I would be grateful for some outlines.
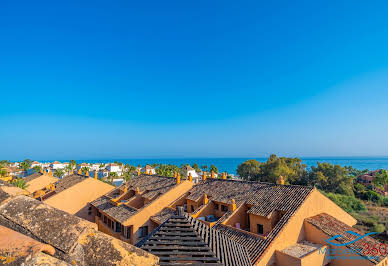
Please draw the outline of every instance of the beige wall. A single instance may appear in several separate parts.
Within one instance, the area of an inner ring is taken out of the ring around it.
[[[114,187],[108,184],[98,180],[91,178],[87,178],[81,182],[59,193],[54,195],[43,202],[54,207],[90,221],[94,222],[94,215],[88,215],[89,202],[90,202],[111,191]]]
[[[124,224],[126,226],[132,225],[133,227],[132,235],[131,240],[132,244],[136,243],[140,240],[137,236],[139,227],[144,226],[150,221],[150,217],[158,213],[164,208],[168,206],[183,194],[187,192],[187,191],[193,187],[193,183],[189,181],[183,181],[181,184],[177,185],[171,189],[149,204],[129,218]],[[149,227],[149,232],[151,232],[150,229]]]
[[[26,183],[27,185],[26,190],[31,193],[33,193],[39,190],[44,188],[48,185],[57,181],[58,179],[58,178],[50,176],[46,174],[43,174],[43,175],[30,181]]]
[[[257,224],[262,224],[264,228],[263,236],[269,233],[272,229],[272,227],[271,220],[265,217],[251,214],[249,214],[250,220],[250,232],[257,234],[258,234],[258,228]]]
[[[275,250],[281,250],[300,241],[305,239],[304,219],[322,213],[326,213],[351,226],[355,225],[356,220],[317,190],[314,189],[297,211],[294,214],[275,239],[267,249],[266,251],[258,261],[256,265],[270,265],[276,262]]]

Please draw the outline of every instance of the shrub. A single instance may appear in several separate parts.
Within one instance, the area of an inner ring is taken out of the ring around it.
[[[366,200],[371,201],[377,204],[382,204],[383,202],[383,197],[381,195],[374,191],[370,190],[369,190],[364,193],[363,198]]]
[[[375,223],[372,228],[372,231],[375,232],[381,233],[385,231],[385,226],[382,224]]]
[[[330,193],[324,193],[326,196],[347,212],[354,212],[365,211],[366,209],[365,205],[362,202],[362,201],[352,196],[348,196],[340,194]]]
[[[388,197],[384,197],[383,202],[382,200],[382,205],[386,207],[388,207]]]

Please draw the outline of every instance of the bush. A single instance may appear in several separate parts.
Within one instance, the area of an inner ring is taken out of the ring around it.
[[[388,207],[388,197],[384,197],[383,202],[382,200],[382,205],[386,207]]]
[[[366,200],[371,201],[377,204],[381,205],[383,202],[383,197],[375,191],[369,190],[363,194],[363,198]]]
[[[385,226],[383,224],[379,224],[375,223],[372,228],[372,231],[375,232],[381,233],[385,231]]]
[[[366,209],[365,205],[362,202],[362,201],[354,197],[340,194],[330,193],[324,193],[325,195],[348,213],[353,212],[365,211]]]

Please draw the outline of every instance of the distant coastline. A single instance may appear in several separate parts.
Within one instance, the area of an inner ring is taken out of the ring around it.
[[[157,163],[178,165],[185,164],[192,164],[196,163],[199,165],[209,165],[213,164],[217,166],[220,172],[225,171],[229,173],[235,174],[238,165],[249,159],[254,159],[262,162],[266,161],[269,157],[257,157],[259,158],[249,157],[244,158],[239,158],[162,158],[122,159],[93,159],[85,160],[74,158],[77,162],[94,163],[94,162],[103,163],[107,163],[117,161],[125,164],[136,165],[157,164]],[[301,157],[303,163],[309,167],[314,165],[318,162],[327,162],[333,164],[338,164],[342,166],[351,166],[357,169],[363,170],[364,169],[372,170],[381,169],[388,169],[388,156],[383,156],[379,157]],[[61,162],[70,161],[71,158],[67,160],[60,160]],[[39,160],[42,162],[46,162],[51,160]]]

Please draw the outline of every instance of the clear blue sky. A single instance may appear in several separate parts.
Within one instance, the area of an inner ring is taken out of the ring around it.
[[[1,92],[0,121],[1,159],[121,158],[214,156],[218,157],[263,156],[273,153],[298,156],[361,156],[388,155],[388,1],[264,1],[5,1],[0,1],[0,84]]]

